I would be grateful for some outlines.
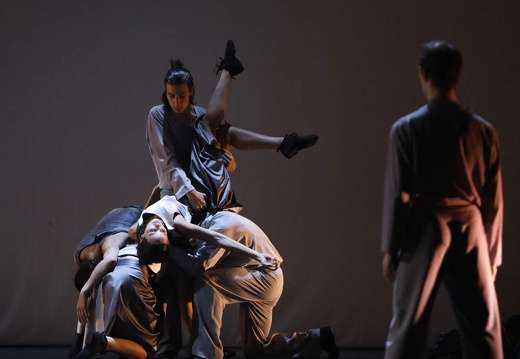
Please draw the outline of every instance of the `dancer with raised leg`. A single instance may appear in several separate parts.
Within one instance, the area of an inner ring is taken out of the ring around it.
[[[153,107],[149,114],[146,129],[146,134],[148,145],[156,170],[161,191],[161,196],[174,194],[181,202],[187,204],[196,212],[219,205],[214,204],[207,204],[203,193],[196,189],[192,183],[190,168],[190,155],[192,148],[193,134],[192,130],[196,119],[200,118],[206,114],[206,109],[194,104],[195,88],[194,79],[190,71],[183,67],[179,60],[171,62],[171,69],[166,72],[164,79],[164,92],[162,96],[163,104]],[[226,152],[230,145],[241,150],[270,149],[278,149],[285,157],[290,158],[297,154],[300,150],[314,145],[318,139],[317,135],[301,136],[293,134],[282,137],[272,137],[239,128],[216,120],[217,127],[212,129],[218,145],[218,150],[222,152],[225,161],[230,161],[229,156]],[[235,56],[235,48],[232,41],[228,41],[224,57],[217,67],[217,71],[221,71],[218,86],[223,88],[222,96],[228,96],[229,90],[228,77],[234,77],[242,72],[243,68],[240,62]],[[218,102],[218,118],[224,118],[227,111],[227,101],[213,100]]]
[[[152,108],[148,117],[146,132],[148,145],[158,176],[161,196],[174,194],[182,203],[188,205],[195,213],[195,222],[200,222],[204,217],[206,211],[214,212],[223,210],[239,212],[241,208],[231,188],[228,172],[234,168],[233,158],[229,150],[230,146],[243,150],[264,149],[277,149],[286,157],[291,158],[300,150],[314,145],[318,139],[317,135],[301,136],[294,134],[283,137],[271,137],[235,127],[223,121],[227,111],[227,104],[232,78],[243,71],[243,67],[235,55],[236,51],[232,41],[228,41],[225,54],[216,69],[220,74],[218,83],[209,105],[208,114],[205,109],[194,104],[195,87],[193,76],[179,61],[172,61],[172,67],[167,72],[164,78],[165,89],[162,98],[163,104]],[[159,346],[159,356],[163,358],[175,357],[180,344],[179,331],[170,315],[176,315],[175,311],[167,310],[165,327]],[[183,295],[182,288],[172,288],[170,279],[164,286],[167,290],[168,307],[178,299],[171,296],[173,291],[181,295],[180,301],[188,304],[180,306],[183,320],[189,329],[192,315],[189,296]],[[169,273],[175,277],[174,282],[185,288],[191,285],[189,280],[179,271],[174,268]],[[209,163],[219,163],[215,168],[216,172],[206,170],[213,165]],[[173,324],[172,330],[167,328]],[[220,167],[223,162],[226,166]]]
[[[198,246],[194,256],[187,255],[182,259],[182,249],[174,248],[173,253],[178,265],[189,271],[197,277],[194,298],[196,314],[193,326],[193,339],[192,354],[196,357],[221,359],[224,354],[219,336],[224,305],[230,303],[240,303],[241,313],[241,331],[245,354],[252,357],[257,356],[273,355],[282,358],[305,357],[318,357],[321,350],[328,351],[330,359],[338,356],[338,351],[330,327],[288,334],[269,334],[272,320],[272,311],[283,290],[283,273],[280,268],[267,272],[257,267],[250,257],[224,250],[210,241],[202,241]],[[236,213],[237,207],[229,176],[221,150],[222,144],[218,138],[232,138],[232,127],[222,127],[227,105],[232,77],[238,74],[243,67],[237,65],[233,44],[228,42],[226,54],[219,67],[221,71],[219,82],[212,96],[207,112],[196,118],[193,123],[192,146],[189,156],[189,177],[196,192],[201,193],[209,211],[200,226],[219,233],[261,253],[267,253],[280,258],[277,250],[262,230],[251,221]],[[192,271],[193,261],[198,263],[199,272]],[[254,284],[259,282],[264,283],[260,288]],[[168,213],[167,217],[175,216],[175,213]],[[200,205],[197,210],[204,209]]]

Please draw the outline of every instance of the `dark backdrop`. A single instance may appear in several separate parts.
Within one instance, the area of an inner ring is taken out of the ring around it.
[[[394,120],[424,104],[417,77],[417,54],[420,43],[436,38],[456,42],[466,59],[458,98],[496,126],[502,143],[505,198],[504,266],[499,271],[497,286],[503,318],[519,312],[519,197],[518,138],[520,62],[518,17],[520,4],[517,0],[490,2],[485,0],[417,2],[403,1],[230,1],[45,1],[5,0],[0,2],[0,112],[1,188],[0,293],[0,345],[67,345],[73,337],[77,293],[72,284],[75,267],[71,257],[79,239],[104,213],[117,206],[144,203],[157,178],[145,143],[144,128],[149,109],[160,102],[162,79],[171,57],[180,57],[196,78],[198,103],[205,106],[216,82],[212,70],[229,38],[234,39],[246,70],[234,81],[228,119],[234,125],[273,135],[295,132],[320,134],[319,144],[288,161],[275,151],[235,152],[239,168],[232,176],[239,199],[246,207],[243,214],[261,225],[284,256],[285,291],[275,311],[273,330],[280,331],[332,325],[341,347],[383,347],[391,311],[391,287],[381,278],[379,242],[383,177],[388,131]],[[455,326],[445,292],[440,292],[432,325],[432,335]],[[238,343],[236,306],[227,308],[223,340],[230,346]]]

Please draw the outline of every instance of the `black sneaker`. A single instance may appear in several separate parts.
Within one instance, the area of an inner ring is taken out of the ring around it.
[[[108,342],[105,334],[97,332],[94,332],[91,339],[91,342],[86,344],[84,348],[77,354],[77,359],[88,359],[92,358],[96,354],[102,354],[106,353],[106,350]]]
[[[226,358],[231,358],[236,356],[236,352],[225,347],[223,349],[223,357]]]
[[[336,344],[334,335],[332,332],[330,327],[321,327],[320,330],[320,349],[328,353],[328,359],[337,359],[339,356],[339,350]]]
[[[228,40],[227,43],[224,58],[220,58],[220,64],[216,64],[215,74],[216,74],[223,69],[227,70],[233,77],[243,72],[244,68],[240,62],[235,56],[236,52],[235,46],[233,40]]]
[[[300,136],[295,133],[288,135],[286,134],[282,142],[278,148],[277,151],[281,152],[286,158],[291,158],[297,154],[301,150],[313,146],[318,140],[318,136],[314,135]]]
[[[83,346],[83,341],[84,335],[82,334],[77,333],[75,341],[71,347],[68,355],[68,359],[76,359],[76,358],[78,354],[81,350]]]

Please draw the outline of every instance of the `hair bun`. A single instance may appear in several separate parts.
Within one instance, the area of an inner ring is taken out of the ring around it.
[[[180,59],[173,59],[171,60],[170,61],[171,69],[174,70],[183,69],[183,65]]]

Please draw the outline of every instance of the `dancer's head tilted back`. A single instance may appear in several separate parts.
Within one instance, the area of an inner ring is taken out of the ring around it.
[[[137,249],[138,255],[142,263],[146,264],[155,263],[161,263],[167,258],[169,250],[167,230],[162,220],[158,216],[152,215],[147,218],[137,229],[138,245]]]

